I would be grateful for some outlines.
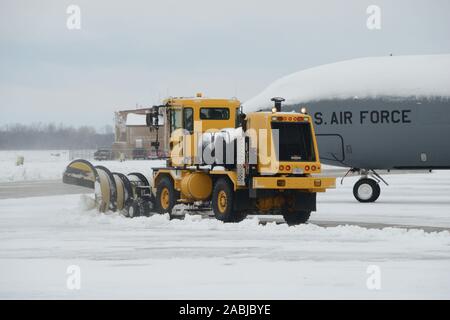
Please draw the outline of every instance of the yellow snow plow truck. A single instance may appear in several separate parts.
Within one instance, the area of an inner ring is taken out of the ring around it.
[[[73,161],[67,166],[62,182],[88,187],[94,189],[96,207],[101,211],[119,211],[129,217],[168,213],[172,216],[194,212],[206,212],[225,222],[239,222],[249,214],[281,214],[289,225],[305,223],[309,218],[311,212],[316,210],[316,194],[335,187],[335,178],[319,176],[321,165],[312,120],[305,112],[281,112],[282,98],[273,98],[274,106],[271,111],[244,114],[237,99],[206,99],[199,94],[194,98],[168,98],[161,106],[153,106],[146,115],[147,125],[151,130],[158,127],[164,113],[169,144],[170,154],[165,167],[149,168],[147,173],[134,172],[127,175],[109,171],[105,166],[95,166],[83,159]]]

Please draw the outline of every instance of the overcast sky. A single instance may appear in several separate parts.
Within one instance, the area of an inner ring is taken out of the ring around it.
[[[198,91],[210,96],[229,97],[236,96],[243,101],[254,96],[274,80],[284,75],[306,68],[337,61],[366,56],[450,53],[450,1],[446,0],[385,0],[272,1],[223,0],[219,1],[185,0],[110,1],[76,0],[34,1],[0,0],[0,125],[10,123],[53,122],[78,125],[86,124],[98,127],[112,123],[114,110],[155,104],[168,95],[193,95]],[[371,3],[381,8],[381,30],[369,30],[366,26],[368,15],[365,10]],[[65,24],[69,15],[65,12],[72,3],[81,8],[81,30],[69,30]]]

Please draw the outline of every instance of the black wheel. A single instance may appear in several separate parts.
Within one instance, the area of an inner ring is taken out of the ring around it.
[[[144,216],[149,217],[152,208],[148,200],[144,200],[141,204],[141,214]]]
[[[141,209],[139,203],[136,201],[134,201],[128,208],[128,217],[130,218],[139,217],[141,214]]]
[[[231,182],[225,178],[220,178],[215,184],[213,189],[212,196],[212,207],[215,217],[219,220],[225,222],[239,222],[245,219],[245,214],[234,210],[234,194]]]
[[[170,214],[172,210],[176,203],[177,197],[176,192],[173,185],[169,177],[164,177],[158,182],[155,200],[156,204],[156,211],[161,214],[169,213]]]
[[[286,222],[289,226],[293,226],[306,223],[308,220],[310,216],[311,211],[296,211],[294,212],[288,212],[283,214],[283,216]]]
[[[236,223],[243,221],[247,216],[248,215],[244,212],[235,212],[235,217],[233,222],[237,222]]]
[[[353,193],[355,198],[360,202],[364,203],[375,202],[379,198],[381,190],[379,184],[375,180],[368,178],[362,178],[356,182],[353,189]]]

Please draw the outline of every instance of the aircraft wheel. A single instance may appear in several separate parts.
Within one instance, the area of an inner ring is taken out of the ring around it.
[[[375,202],[379,198],[381,190],[379,184],[375,180],[368,178],[362,178],[356,182],[354,186],[353,191],[354,196],[359,202],[366,203]]]

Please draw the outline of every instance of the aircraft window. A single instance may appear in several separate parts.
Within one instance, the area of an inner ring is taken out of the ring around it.
[[[200,119],[205,120],[228,120],[230,117],[230,113],[228,108],[201,108],[200,111]]]

